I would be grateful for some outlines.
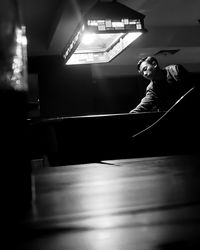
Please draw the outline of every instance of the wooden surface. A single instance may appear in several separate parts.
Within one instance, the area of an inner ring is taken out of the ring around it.
[[[85,250],[97,250],[164,249],[198,249],[200,236],[200,169],[200,158],[195,155],[176,155],[167,156],[112,160],[95,163],[54,167],[48,167],[33,171],[33,205],[29,215],[22,223],[22,230],[18,238],[19,249],[50,250],[76,249]]]

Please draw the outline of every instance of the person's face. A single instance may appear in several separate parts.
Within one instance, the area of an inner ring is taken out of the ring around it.
[[[145,62],[142,62],[140,66],[140,70],[139,73],[144,77],[147,79],[152,80],[155,78],[155,72],[156,74],[155,70],[157,67],[157,65],[153,63],[154,64],[147,63],[149,62],[143,61]]]

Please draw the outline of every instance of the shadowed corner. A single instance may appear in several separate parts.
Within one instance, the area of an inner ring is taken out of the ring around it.
[[[184,250],[188,250],[199,249],[200,245],[200,242],[194,241],[188,241],[184,240],[186,241],[179,241],[167,242],[159,245],[156,249],[159,250],[177,250],[179,249]]]

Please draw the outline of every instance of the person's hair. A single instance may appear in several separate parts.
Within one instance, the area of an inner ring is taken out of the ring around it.
[[[146,61],[146,62],[151,64],[154,63],[157,65],[159,65],[157,59],[156,58],[151,56],[146,56],[148,57],[144,57],[139,60],[137,64],[137,69],[140,73],[140,66],[142,62]]]

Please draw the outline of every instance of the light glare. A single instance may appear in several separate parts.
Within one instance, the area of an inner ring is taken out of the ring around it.
[[[91,44],[94,42],[95,38],[95,34],[93,33],[85,33],[82,37],[81,42],[82,40],[82,43],[86,45]]]

